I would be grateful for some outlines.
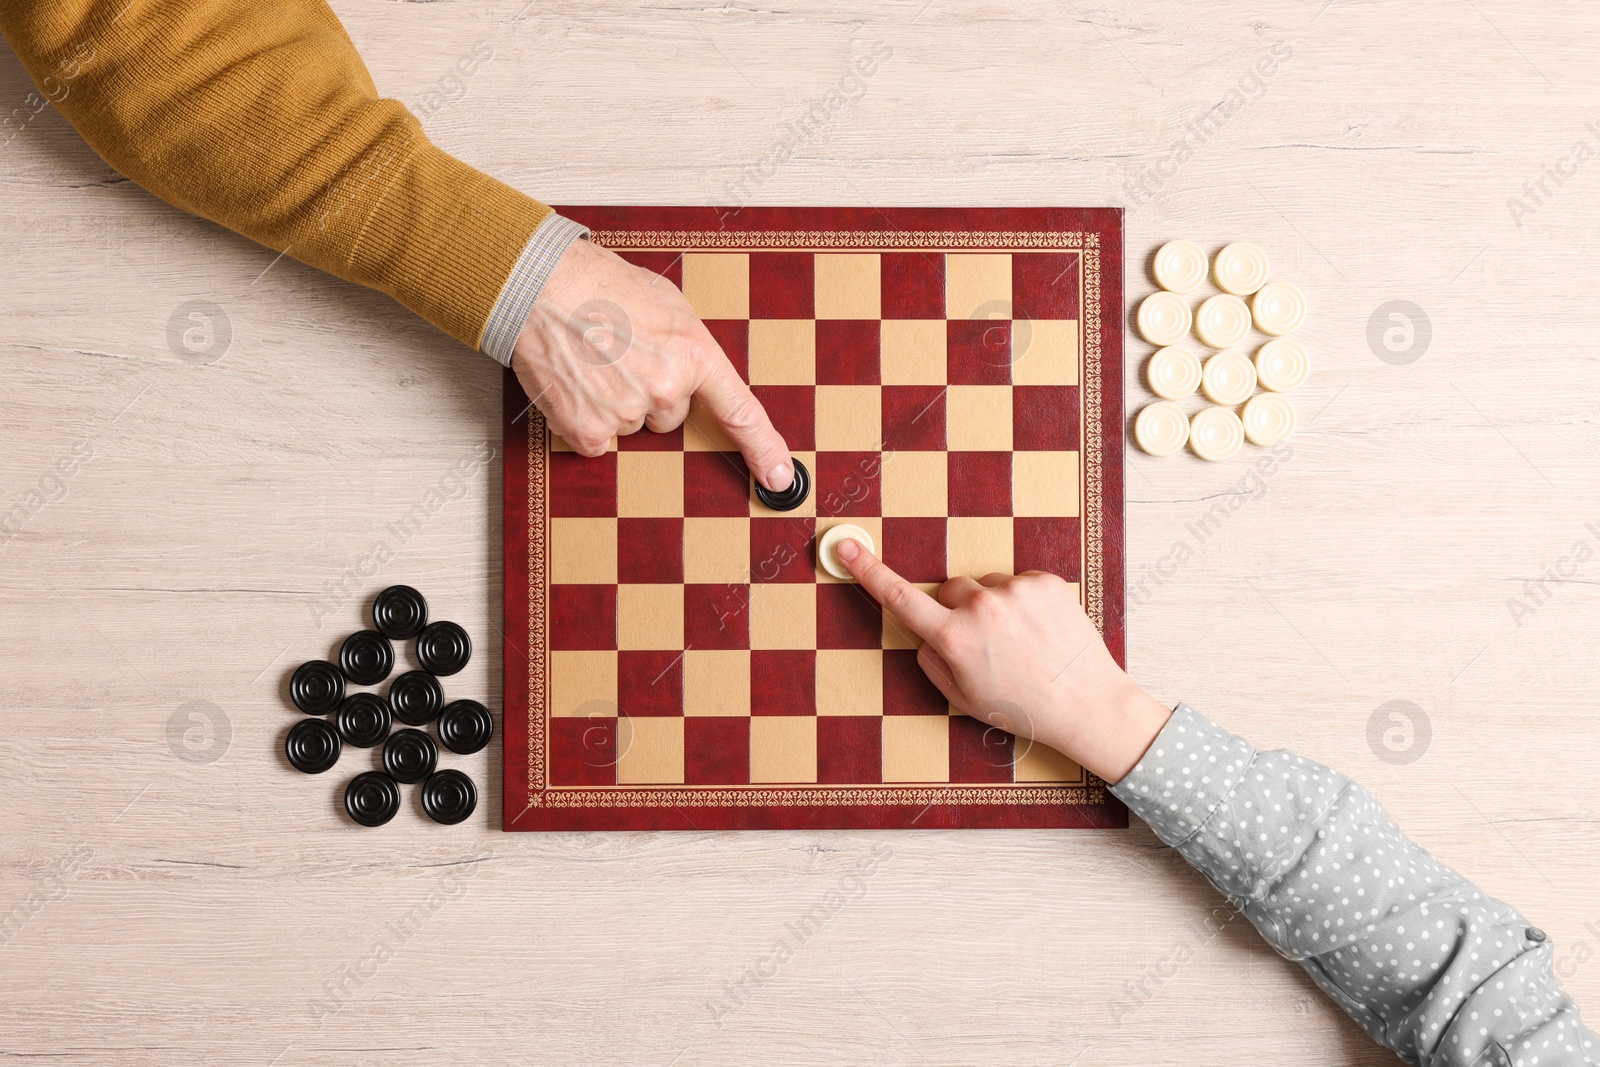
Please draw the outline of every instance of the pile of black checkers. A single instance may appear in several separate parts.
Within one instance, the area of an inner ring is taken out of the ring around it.
[[[467,698],[445,704],[440,678],[458,674],[471,659],[471,640],[463,628],[448,620],[429,623],[427,600],[413,588],[399,584],[381,591],[373,604],[374,629],[350,634],[341,647],[338,665],[322,660],[308,661],[295,670],[290,683],[291,700],[307,716],[290,730],[284,747],[290,765],[307,774],[320,774],[335,766],[345,745],[368,749],[382,745],[382,770],[357,774],[345,789],[345,808],[352,821],[371,828],[391,821],[401,805],[400,784],[421,783],[421,800],[428,817],[441,824],[459,824],[474,812],[478,795],[472,780],[457,769],[437,769],[438,745],[423,728],[435,721],[439,744],[463,756],[481,751],[493,737],[493,719],[485,705]],[[422,670],[402,672],[390,685],[387,697],[371,692],[346,692],[346,685],[376,687],[388,679],[396,662],[393,642],[413,639]],[[395,718],[408,727],[390,733]]]

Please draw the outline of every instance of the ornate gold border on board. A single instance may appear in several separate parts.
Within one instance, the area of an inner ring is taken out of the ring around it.
[[[703,248],[780,249],[885,248],[889,249],[952,250],[980,249],[992,251],[1051,248],[1077,249],[1092,246],[1098,249],[1100,234],[1092,232],[927,231],[730,231],[661,231],[595,230],[590,239],[612,250],[678,250]]]
[[[553,808],[656,807],[807,807],[830,806],[1008,805],[1043,804],[1068,805],[1105,804],[1104,787],[1006,786],[895,787],[874,788],[819,785],[804,790],[790,786],[737,788],[725,787],[678,788],[669,785],[656,788],[574,789],[550,788],[544,806]]]
[[[654,807],[792,807],[926,805],[1074,805],[1106,803],[1105,783],[1085,771],[1087,785],[1054,786],[1025,784],[904,786],[891,784],[866,786],[748,787],[565,788],[546,785],[545,729],[548,688],[547,590],[549,441],[544,418],[530,408],[528,420],[528,552],[529,664],[528,781],[530,806],[555,808]],[[1103,631],[1105,604],[1103,553],[1103,461],[1097,438],[1102,426],[1104,384],[1101,375],[1101,240],[1097,232],[901,231],[671,231],[595,230],[590,239],[611,250],[758,249],[888,249],[1016,251],[1053,248],[1081,250],[1080,291],[1080,337],[1084,346],[1082,370],[1083,544],[1083,588],[1086,614]]]

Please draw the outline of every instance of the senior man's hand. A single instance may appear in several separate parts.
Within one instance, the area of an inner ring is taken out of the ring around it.
[[[655,432],[670,431],[690,417],[714,419],[738,448],[757,479],[771,490],[785,490],[793,479],[790,452],[765,411],[676,286],[655,273],[633,265],[587,240],[575,240],[553,271],[514,347],[511,365],[525,391],[555,431],[583,456],[601,455],[613,435],[634,433],[644,426]]]

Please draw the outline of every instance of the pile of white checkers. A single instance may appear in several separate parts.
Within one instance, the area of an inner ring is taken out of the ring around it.
[[[1270,280],[1267,254],[1257,245],[1242,241],[1225,245],[1210,263],[1202,249],[1192,241],[1176,240],[1164,244],[1156,254],[1152,271],[1161,289],[1145,298],[1137,308],[1136,327],[1143,338],[1159,348],[1149,358],[1146,378],[1151,391],[1161,399],[1142,408],[1135,421],[1135,441],[1144,452],[1156,457],[1174,454],[1187,444],[1200,459],[1219,462],[1236,454],[1246,439],[1258,446],[1273,446],[1290,437],[1296,426],[1295,408],[1284,394],[1303,384],[1309,372],[1309,358],[1303,346],[1288,336],[1304,322],[1307,304],[1299,289],[1285,281]],[[1208,273],[1220,292],[1207,298],[1192,310],[1186,297],[1206,281]],[[1269,337],[1251,359],[1239,349],[1253,329]],[[1202,344],[1217,350],[1203,362],[1183,343],[1192,331]],[[1189,416],[1179,404],[1200,390],[1211,403]]]

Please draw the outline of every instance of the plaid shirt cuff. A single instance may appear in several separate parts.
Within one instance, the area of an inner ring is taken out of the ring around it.
[[[574,240],[588,237],[589,228],[552,212],[544,219],[532,234],[501,291],[483,329],[480,346],[482,351],[506,366],[510,365],[513,349],[520,332],[557,263]]]

